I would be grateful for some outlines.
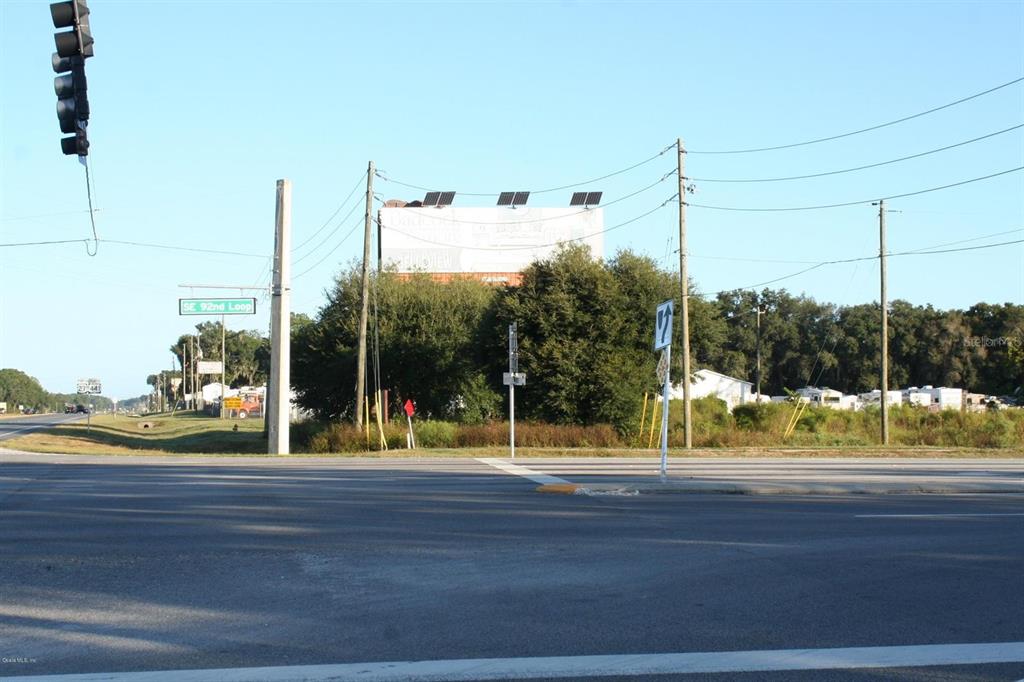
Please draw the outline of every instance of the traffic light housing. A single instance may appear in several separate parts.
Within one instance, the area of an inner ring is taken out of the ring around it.
[[[87,91],[87,81],[85,73],[85,59],[94,55],[93,42],[88,18],[89,10],[85,0],[72,0],[50,4],[50,11],[55,29],[70,28],[71,30],[54,33],[56,51],[52,57],[52,67],[58,75],[54,80],[54,90],[58,99],[56,110],[61,132],[73,136],[61,138],[61,148],[65,155],[87,156],[89,144],[86,129],[90,113]]]

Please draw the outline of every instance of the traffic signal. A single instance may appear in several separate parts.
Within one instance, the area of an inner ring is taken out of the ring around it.
[[[66,1],[50,4],[51,17],[55,28],[71,28],[54,34],[56,50],[52,58],[53,69],[58,75],[53,82],[57,99],[57,115],[62,133],[73,135],[60,139],[63,154],[83,156],[87,155],[89,145],[86,128],[90,113],[87,95],[87,82],[85,72],[85,59],[94,55],[93,44],[88,17],[89,11],[85,0]]]

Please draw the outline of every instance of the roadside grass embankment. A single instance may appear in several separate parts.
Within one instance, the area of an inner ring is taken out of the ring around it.
[[[878,411],[851,412],[808,408],[799,419],[795,433],[787,440],[783,435],[794,410],[790,404],[744,405],[729,414],[722,405],[705,399],[694,401],[694,450],[683,450],[681,405],[670,404],[669,452],[672,457],[957,457],[1024,458],[1024,409],[993,413],[931,412],[911,407],[893,408],[890,425],[891,446],[878,446]],[[111,415],[93,416],[90,429],[84,420],[39,430],[1,443],[0,447],[42,453],[138,455],[210,454],[267,456],[262,419],[223,420],[193,411],[136,418]],[[292,425],[291,452],[296,456],[333,457],[502,457],[508,456],[508,423],[464,424],[434,420],[414,421],[417,449],[406,449],[406,424],[399,422],[384,425],[385,449],[373,424],[368,434],[349,423],[304,422]],[[524,457],[651,457],[659,454],[657,425],[652,433],[649,420],[642,429],[624,435],[609,425],[560,425],[516,422],[517,454]]]
[[[222,420],[196,411],[158,414],[140,418],[117,415],[96,415],[91,418],[91,425],[87,425],[86,420],[41,429],[20,437],[0,442],[0,447],[33,452],[71,454],[266,454],[266,442],[263,437],[263,419]]]

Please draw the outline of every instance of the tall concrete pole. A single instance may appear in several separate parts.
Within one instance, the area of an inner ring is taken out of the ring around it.
[[[221,356],[222,371],[221,374],[221,399],[220,416],[222,419],[226,418],[225,400],[226,396],[225,392],[226,370],[226,316],[222,314],[222,333]]]
[[[362,285],[357,368],[355,412],[355,425],[362,426],[366,366],[367,344],[367,330],[369,299],[369,265],[370,261],[373,189],[373,179],[375,172],[374,162],[370,161],[368,165],[364,233],[364,243],[362,269]]]
[[[755,294],[756,310],[756,370],[755,374],[756,380],[756,393],[757,395],[756,402],[761,403],[762,360],[761,355],[761,318],[762,310],[760,304],[759,296]]]
[[[688,311],[688,286],[685,203],[684,149],[681,137],[677,141],[678,163],[679,236],[682,337],[682,376],[684,395],[684,414],[685,446],[687,450],[692,448],[691,394],[690,387],[690,349]]]
[[[880,397],[881,415],[881,439],[883,445],[889,445],[888,412],[888,324],[887,291],[886,248],[886,233],[884,200],[879,200],[879,225],[880,245],[879,249],[880,267],[881,330],[881,393]]]
[[[269,403],[269,429],[268,454],[289,454],[290,382],[290,320],[291,182],[287,180],[277,180],[275,246],[271,309],[271,375]]]

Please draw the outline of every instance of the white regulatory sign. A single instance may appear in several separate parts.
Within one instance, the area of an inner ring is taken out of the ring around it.
[[[657,307],[655,324],[654,343],[654,350],[657,351],[670,345],[672,338],[673,306],[673,302],[671,299],[660,303]]]
[[[94,378],[88,379],[79,379],[77,382],[77,394],[98,394],[102,393],[101,380]]]

